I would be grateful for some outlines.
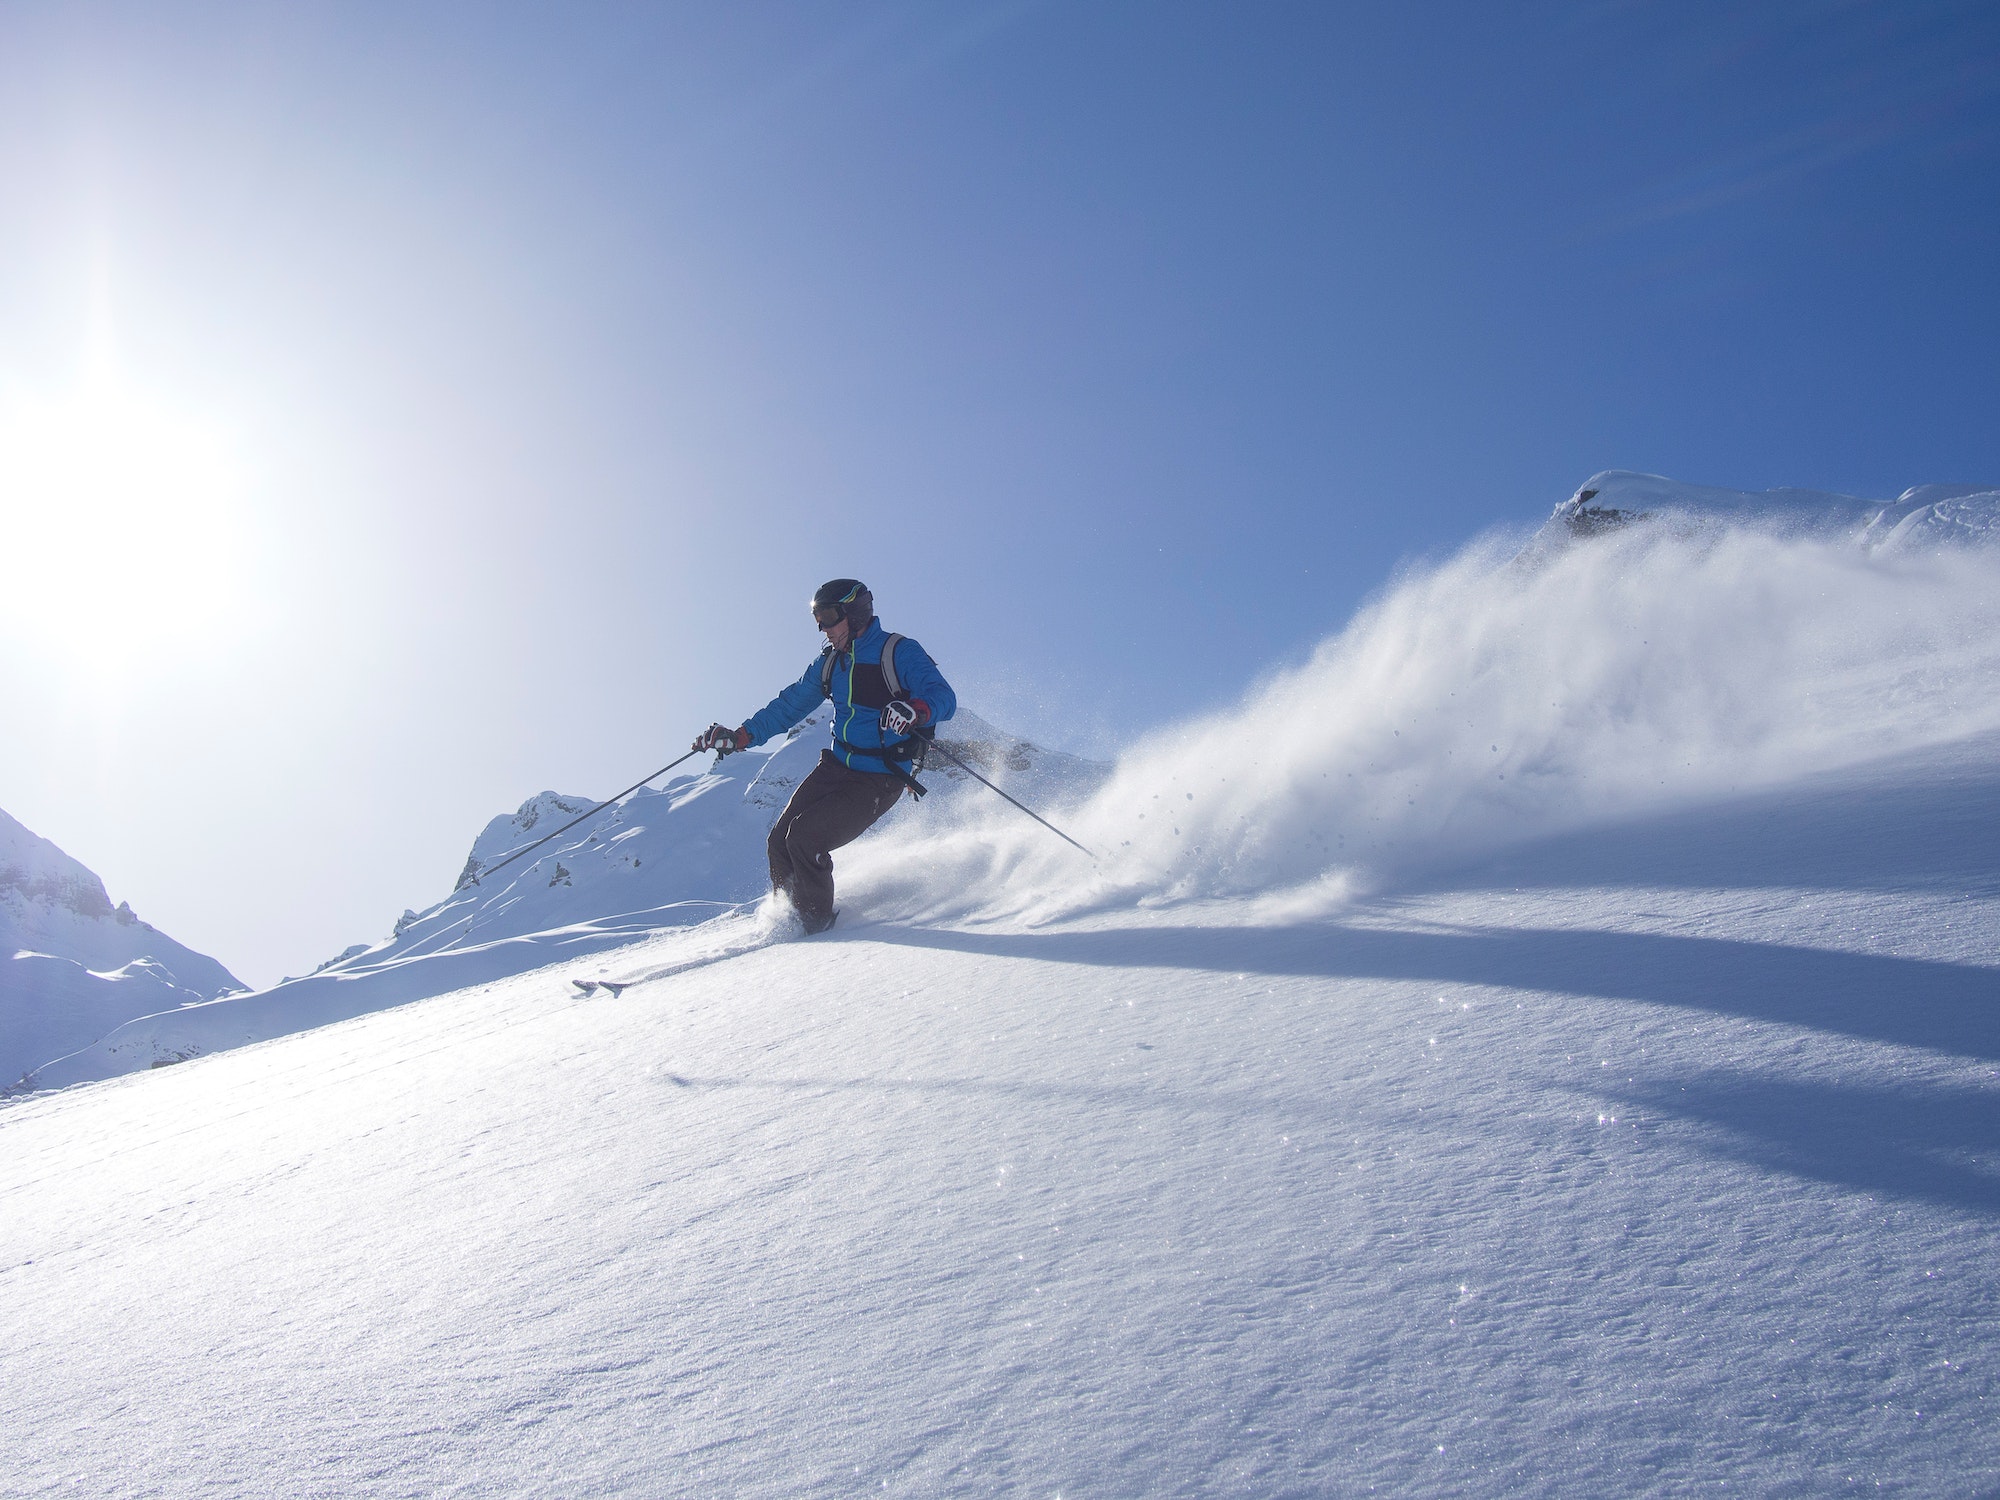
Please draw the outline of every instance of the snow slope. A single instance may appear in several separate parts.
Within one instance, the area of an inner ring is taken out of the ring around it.
[[[2000,558],[1983,546],[1913,549],[1755,526],[1622,526],[1527,558],[1498,543],[1400,579],[1307,662],[1271,675],[1229,712],[1154,736],[1062,815],[1094,863],[1002,808],[886,830],[842,859],[843,925],[788,943],[750,912],[652,936],[310,1032],[0,1105],[0,1493],[402,1495],[1234,1494],[1992,1496],[2000,1477]],[[618,996],[579,996],[571,979],[649,976]]]
[[[114,908],[101,880],[83,865],[0,810],[0,1085],[10,1084],[38,1063],[88,1044],[130,1018],[243,990],[244,986],[215,960],[189,950],[138,918],[125,902]]]
[[[824,710],[772,745],[720,760],[702,774],[677,776],[657,790],[650,787],[473,885],[471,878],[589,810],[597,799],[543,791],[510,816],[494,817],[475,841],[455,892],[423,913],[407,912],[384,941],[355,945],[308,976],[198,1008],[128,1010],[66,1049],[38,1053],[29,1079],[36,1087],[53,1087],[167,1063],[316,1026],[619,945],[660,929],[701,922],[749,904],[769,888],[764,838],[797,783],[809,772],[828,738]],[[1015,794],[1049,803],[1083,795],[1102,781],[1106,768],[1013,737],[967,711],[945,725],[938,744]],[[941,756],[920,777],[929,792],[920,805],[907,798],[878,826],[927,834],[958,825],[990,794]]]
[[[1904,756],[1682,814],[1608,824],[1312,917],[1252,914],[1241,899],[1093,913],[1050,924],[863,925],[685,970],[611,1000],[577,998],[568,976],[670,963],[702,928],[306,1034],[0,1108],[0,1284],[9,1370],[0,1392],[0,1491],[10,1495],[1327,1495],[1991,1494],[2000,1482],[2000,1250],[2000,771],[1993,741]]]
[[[881,914],[932,922],[994,913],[1033,919],[1148,901],[1245,894],[1314,911],[1429,868],[1572,826],[1723,796],[2000,726],[2000,490],[1924,485],[1889,503],[1787,489],[1754,496],[1610,470],[1588,481],[1526,546],[1502,536],[1398,581],[1300,668],[1274,675],[1228,712],[1174,727],[1124,756],[1114,774],[1009,736],[966,713],[948,725],[949,744],[1036,804],[1059,813],[1102,858],[1091,865],[944,764],[929,773],[940,792],[841,856],[843,890],[862,889]],[[731,910],[764,890],[762,835],[825,738],[812,720],[788,741],[677,779],[398,925],[383,942],[356,945],[309,977],[208,1007],[141,1016],[83,1049],[38,1060],[31,1081],[56,1087],[263,1039],[502,976]],[[484,868],[592,803],[547,791],[483,831],[466,866]]]

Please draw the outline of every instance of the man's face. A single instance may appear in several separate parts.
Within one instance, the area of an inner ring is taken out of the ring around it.
[[[832,624],[820,626],[829,643],[837,651],[846,648],[851,638],[851,625],[844,617],[837,620]]]

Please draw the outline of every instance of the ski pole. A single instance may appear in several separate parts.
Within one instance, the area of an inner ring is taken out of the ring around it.
[[[705,747],[697,747],[612,797],[585,812],[542,838],[511,853],[505,858],[462,883],[459,889],[463,889],[466,884],[477,886],[486,877],[593,816],[697,754],[703,753]]]
[[[942,744],[933,739],[930,746],[1004,799],[1095,861],[1097,857],[1094,853],[988,780]]]

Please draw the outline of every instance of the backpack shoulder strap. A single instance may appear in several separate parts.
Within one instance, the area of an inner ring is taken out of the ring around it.
[[[884,641],[881,658],[881,670],[891,697],[899,698],[903,696],[903,689],[895,664],[895,648],[906,638],[899,634],[888,634]]]
[[[836,656],[835,651],[830,644],[822,650],[820,669],[820,690],[823,698],[830,698],[832,678]]]

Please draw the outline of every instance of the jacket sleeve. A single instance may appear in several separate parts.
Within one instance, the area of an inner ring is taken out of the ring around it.
[[[897,645],[895,666],[907,697],[922,700],[930,710],[929,723],[936,724],[950,719],[956,711],[956,695],[933,660],[916,641],[906,638]]]
[[[786,687],[768,704],[745,722],[751,736],[750,745],[761,745],[774,736],[787,730],[805,718],[825,700],[821,688],[821,661],[816,657],[799,679]]]

